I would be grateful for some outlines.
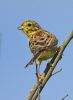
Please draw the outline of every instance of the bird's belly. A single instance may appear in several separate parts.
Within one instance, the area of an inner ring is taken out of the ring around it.
[[[43,60],[46,60],[52,57],[53,57],[56,52],[56,50],[49,50],[42,52],[40,56],[39,56],[37,60],[39,61],[40,64]]]

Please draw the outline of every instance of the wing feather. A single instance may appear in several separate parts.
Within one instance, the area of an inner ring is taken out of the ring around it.
[[[33,54],[35,54],[42,49],[46,47],[48,47],[50,49],[57,45],[58,43],[58,41],[56,37],[51,33],[44,30],[43,31],[41,30],[37,32],[36,32],[30,40],[29,43],[30,48]]]

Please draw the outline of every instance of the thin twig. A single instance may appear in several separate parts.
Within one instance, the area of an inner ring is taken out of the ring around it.
[[[56,74],[57,74],[62,71],[62,67],[61,69],[53,73],[52,76]]]
[[[68,97],[68,94],[65,96],[60,100],[65,100],[66,97]]]
[[[61,58],[62,55],[66,47],[73,38],[73,30],[70,35],[68,37],[63,43],[60,48],[60,50],[58,54],[56,56],[54,60],[53,58],[53,63],[50,65],[46,67],[49,67],[49,69],[46,74],[43,80],[41,85],[42,85],[40,89],[40,93],[51,76],[53,71],[55,68],[57,64]],[[39,85],[35,84],[32,90],[32,91],[29,95],[27,99],[28,100],[36,100],[36,99],[38,95],[37,88],[38,90],[38,86]]]

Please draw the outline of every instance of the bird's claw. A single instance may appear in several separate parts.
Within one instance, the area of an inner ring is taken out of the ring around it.
[[[45,74],[44,73],[39,75],[38,76],[38,80],[40,84],[41,84],[44,78]]]

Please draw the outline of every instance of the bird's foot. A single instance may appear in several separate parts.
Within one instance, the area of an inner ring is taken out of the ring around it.
[[[45,76],[45,73],[38,75],[38,80],[40,84],[41,84]]]

